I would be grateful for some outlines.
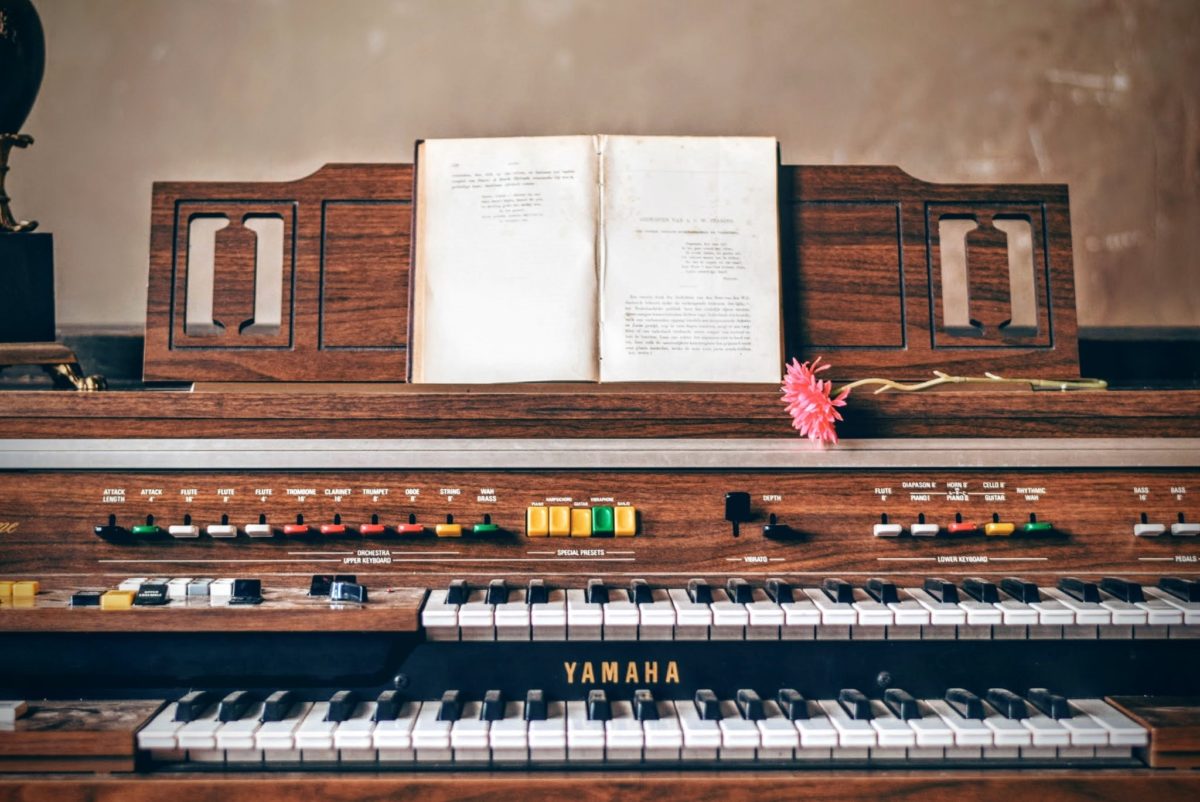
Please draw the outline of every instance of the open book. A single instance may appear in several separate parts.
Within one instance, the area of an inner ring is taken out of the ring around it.
[[[412,381],[435,383],[482,383],[536,381],[664,381],[777,382],[782,372],[781,354],[776,140],[770,138],[564,136],[522,138],[430,140],[418,144],[412,355]]]

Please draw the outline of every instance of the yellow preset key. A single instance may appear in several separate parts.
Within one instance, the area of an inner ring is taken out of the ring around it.
[[[572,537],[590,537],[592,533],[592,512],[590,508],[571,508],[571,518],[570,533]]]
[[[636,508],[629,506],[619,506],[614,508],[614,535],[619,537],[636,535],[637,529],[637,517]]]
[[[462,536],[462,527],[460,524],[448,523],[442,523],[435,526],[435,533],[438,538],[458,538]]]
[[[12,595],[14,581],[0,581],[0,599],[9,599]]]
[[[546,537],[549,533],[549,517],[548,508],[531,506],[527,508],[527,512],[526,533],[528,537]]]
[[[564,506],[553,506],[549,508],[549,536],[569,536],[571,531],[571,508]]]
[[[11,594],[14,600],[21,599],[32,599],[38,594],[40,587],[39,582],[35,581],[17,581],[12,583]]]
[[[1011,536],[1015,530],[1015,524],[1008,522],[990,522],[985,524],[983,528],[985,536],[991,536],[1004,537]]]
[[[127,610],[132,608],[136,592],[131,590],[111,590],[106,592],[101,596],[100,603],[101,610]]]

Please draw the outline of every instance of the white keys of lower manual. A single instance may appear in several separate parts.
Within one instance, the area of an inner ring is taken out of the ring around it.
[[[414,722],[412,729],[412,742],[417,762],[451,762],[453,755],[450,742],[450,734],[453,721],[439,721],[438,717],[441,707],[440,702],[426,702],[422,706]]]
[[[1054,598],[1042,595],[1042,600],[1038,602],[1031,602],[1029,606],[1038,613],[1039,618],[1038,625],[1030,628],[1030,638],[1049,637],[1057,638],[1062,637],[1061,627],[1075,625],[1075,614],[1073,610]]]
[[[1033,747],[1065,747],[1071,745],[1071,733],[1061,722],[1037,711],[1031,704],[1029,708],[1030,716],[1019,722],[1031,732]]]
[[[1081,748],[1090,748],[1109,745],[1109,731],[1093,718],[1085,713],[1076,709],[1071,711],[1072,717],[1057,720],[1069,734],[1071,747],[1076,749]]]
[[[566,614],[567,640],[601,640],[604,618],[603,605],[586,602],[585,590],[579,588],[566,590]]]
[[[567,761],[600,761],[604,759],[605,737],[605,722],[589,720],[587,716],[587,703],[582,701],[569,701],[567,705],[566,717],[567,727]]]
[[[876,601],[860,588],[854,588],[854,595],[855,600],[852,606],[857,614],[856,625],[867,627],[882,627],[894,625],[895,621],[893,611],[883,604]]]
[[[1200,625],[1200,603],[1183,601],[1172,595],[1156,587],[1144,587],[1144,595],[1149,599],[1156,598],[1181,611],[1183,615],[1183,622],[1184,626]]]
[[[800,744],[799,733],[792,721],[788,720],[777,703],[772,700],[763,700],[764,718],[756,722],[760,738],[759,759],[791,759]]]
[[[749,622],[749,614],[744,604],[739,604],[732,601],[724,589],[714,588],[712,592],[713,601],[710,606],[712,613],[712,624],[710,628],[710,640],[742,640],[745,636],[745,628]]]
[[[800,736],[800,745],[795,754],[797,759],[808,760],[830,760],[833,748],[838,748],[839,733],[817,702],[807,701],[808,719],[798,719],[793,722]]]
[[[742,717],[734,700],[721,700],[720,707],[722,718],[718,723],[721,736],[720,760],[753,760],[761,743],[760,732],[756,722],[747,720]]]
[[[495,605],[486,603],[487,589],[471,589],[466,603],[460,606],[458,610],[458,623],[460,639],[464,641],[490,641],[496,639],[495,626]]]
[[[262,723],[255,733],[255,748],[263,752],[264,761],[269,764],[276,764],[280,763],[295,764],[300,762],[301,757],[295,738],[295,733],[312,710],[313,704],[306,702],[294,705],[284,718],[278,721]]]
[[[953,732],[956,747],[984,747],[993,745],[993,730],[986,725],[983,720],[967,719],[961,716],[944,700],[928,700],[922,703],[939,716]],[[947,757],[952,757],[948,750]]]
[[[644,740],[644,756],[646,760],[678,760],[683,746],[683,735],[674,701],[657,701],[658,720],[642,721]]]
[[[1002,597],[1001,601],[995,605],[1000,610],[1002,617],[1002,626],[1009,627],[1025,627],[1039,624],[1041,620],[1038,612],[1026,603],[1010,597]]]
[[[226,760],[232,763],[256,763],[262,761],[262,752],[256,746],[256,733],[261,725],[261,717],[265,706],[262,702],[250,706],[239,719],[221,724],[216,733],[216,747],[226,752]]]
[[[819,700],[818,704],[827,716],[838,733],[838,746],[843,748],[866,747],[874,747],[878,745],[878,739],[876,730],[869,721],[852,719],[836,700]]]
[[[504,717],[500,720],[491,722],[489,733],[489,743],[494,761],[508,763],[528,761],[529,757],[528,723],[523,719],[524,703],[520,701],[511,701],[506,703]]]
[[[693,602],[684,588],[669,589],[668,594],[675,609],[676,622],[675,639],[680,640],[707,640],[709,631],[712,621],[712,612],[708,605]]]
[[[869,723],[876,731],[877,735],[878,746],[886,748],[907,748],[916,746],[916,733],[908,722],[897,717],[891,711],[882,701],[872,700],[871,705],[873,717]]]
[[[327,721],[329,706],[328,702],[316,702],[295,731],[295,747],[300,750],[301,760],[306,763],[317,763],[336,762],[338,756],[333,741],[333,734],[337,726],[336,722]]]
[[[378,722],[373,731],[373,745],[377,751],[380,764],[391,763],[408,763],[416,759],[412,741],[412,729],[423,706],[420,702],[405,702],[398,711],[395,719]]]
[[[1107,625],[1112,623],[1112,616],[1110,611],[1099,604],[1094,602],[1082,602],[1055,588],[1045,588],[1041,590],[1044,596],[1058,601],[1075,613],[1075,624],[1081,626],[1092,626]]]
[[[605,755],[608,761],[641,761],[645,741],[642,723],[635,718],[632,703],[625,701],[611,702],[612,718],[604,724]]]
[[[968,598],[959,602],[959,606],[966,612],[967,627],[988,627],[1003,624],[1003,612],[994,604]]]
[[[917,705],[922,717],[915,719],[911,719],[907,722],[915,735],[916,747],[921,748],[942,748],[954,746],[955,742],[954,732],[946,723],[937,712],[932,709],[927,702],[918,700]]]
[[[184,751],[178,748],[177,733],[184,723],[174,721],[178,703],[171,703],[164,708],[144,727],[137,734],[137,746],[139,750],[149,751],[154,760],[182,760],[185,756]]]
[[[996,709],[985,701],[983,704],[986,715],[983,723],[993,732],[993,744],[997,747],[1020,747],[1032,745],[1032,732],[1022,724],[1022,720],[1011,719],[1004,716]]]
[[[507,602],[495,606],[494,616],[496,640],[501,641],[529,641],[531,637],[531,619],[530,606],[526,602],[526,592],[523,587],[510,590]]]
[[[1110,612],[1113,626],[1145,626],[1148,622],[1148,614],[1145,608],[1133,603],[1126,602],[1101,591],[1101,606]]]
[[[675,700],[675,705],[683,737],[682,759],[687,760],[716,760],[722,741],[720,728],[717,721],[701,719],[692,699]]]
[[[528,722],[528,737],[531,762],[558,762],[565,761],[567,757],[566,703],[556,701],[547,703],[547,719]]]
[[[603,628],[603,640],[637,640],[640,622],[640,615],[639,606],[629,600],[628,592],[623,588],[609,588],[609,602],[602,606]]]
[[[900,591],[901,599],[908,597],[920,604],[930,615],[929,626],[923,629],[922,637],[926,639],[955,639],[957,627],[966,625],[966,612],[956,604],[940,602],[921,588],[905,588]]]
[[[1149,742],[1149,734],[1143,727],[1101,699],[1072,699],[1069,704],[1076,710],[1090,716],[1109,732],[1109,745],[1135,747],[1146,746]]]
[[[844,639],[849,637],[849,627],[858,623],[858,613],[851,604],[839,604],[830,599],[820,588],[804,588],[803,592],[819,611],[821,620],[816,632],[816,639]]]
[[[640,622],[639,639],[644,640],[671,640],[675,637],[676,614],[675,608],[668,590],[664,588],[656,588],[651,591],[652,602],[639,605]]]
[[[218,705],[214,705],[200,717],[183,725],[176,734],[178,748],[188,750],[188,760],[202,762],[220,762],[224,760],[224,752],[216,747],[216,733],[222,723],[218,720]]]
[[[745,605],[748,615],[746,634],[746,640],[776,640],[780,638],[780,630],[784,623],[785,617],[781,606],[772,601],[764,590],[760,588],[755,588],[752,593],[753,601]]]
[[[333,734],[334,747],[339,750],[342,763],[370,763],[376,760],[377,754],[374,742],[374,730],[377,725],[374,719],[377,706],[376,702],[360,702],[346,720],[337,724]]]
[[[472,701],[464,704],[461,717],[451,725],[450,742],[455,762],[478,763],[490,760],[490,730],[492,722],[481,720],[482,702]]]
[[[427,638],[436,641],[455,641],[459,639],[458,619],[459,605],[455,604],[447,604],[445,600],[448,593],[445,589],[436,589],[431,592],[421,613],[421,622]]]
[[[1135,603],[1137,607],[1146,611],[1147,615],[1147,625],[1152,626],[1178,626],[1184,623],[1184,611],[1159,598],[1145,592],[1145,601]]]
[[[561,641],[567,639],[566,591],[560,588],[550,589],[548,596],[548,602],[530,605],[531,636],[534,641]]]
[[[791,602],[784,602],[780,604],[784,617],[784,623],[781,632],[781,638],[785,640],[812,640],[815,636],[815,628],[821,624],[821,615],[819,610],[813,602],[801,593],[794,591],[793,596],[795,600]]]
[[[887,604],[888,609],[892,611],[894,618],[894,624],[896,628],[914,629],[919,637],[919,628],[931,625],[931,616],[930,611],[913,599],[899,596],[900,601]]]

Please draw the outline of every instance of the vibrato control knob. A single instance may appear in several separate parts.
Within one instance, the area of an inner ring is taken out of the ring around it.
[[[752,520],[750,494],[744,491],[732,491],[725,494],[725,519],[732,523],[734,537],[740,536],[739,525]]]

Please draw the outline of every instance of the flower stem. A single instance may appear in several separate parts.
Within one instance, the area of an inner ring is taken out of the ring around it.
[[[880,385],[873,393],[877,394],[890,390],[906,392],[920,391],[944,384],[1012,384],[1026,385],[1033,389],[1053,389],[1064,391],[1106,390],[1108,385],[1106,381],[1098,379],[1064,380],[1056,380],[1032,378],[1003,377],[989,372],[980,377],[954,376],[935,370],[933,372],[936,378],[916,383],[904,383],[882,378],[864,378],[838,387],[833,390],[834,394],[870,385]]]

